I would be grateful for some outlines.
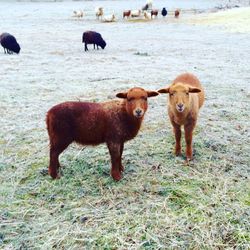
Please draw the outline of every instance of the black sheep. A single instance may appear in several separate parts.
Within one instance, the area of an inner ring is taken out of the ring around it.
[[[145,11],[149,9],[149,5],[147,3],[146,5],[142,7],[142,11]]]
[[[21,49],[14,36],[8,33],[2,33],[0,36],[0,42],[3,48],[4,48],[4,52],[9,54],[13,54],[13,52],[17,53],[17,55],[20,51],[20,49]]]
[[[105,48],[106,44],[106,43],[103,39],[100,33],[99,33],[92,31],[87,31],[83,33],[82,39],[82,43],[85,43],[85,51],[87,51],[88,50],[87,45],[88,44],[94,44],[94,48],[95,50],[95,45],[97,46],[97,50],[99,45],[103,50]]]
[[[165,7],[163,8],[161,13],[164,18],[167,14],[167,11]]]

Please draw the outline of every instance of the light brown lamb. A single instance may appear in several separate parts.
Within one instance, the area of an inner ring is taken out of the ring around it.
[[[196,125],[199,111],[204,102],[204,90],[200,82],[197,77],[189,73],[185,73],[178,76],[172,83],[169,87],[162,89],[157,92],[162,93],[169,93],[168,104],[168,113],[170,120],[172,124],[176,142],[175,151],[175,155],[177,156],[181,154],[181,126],[184,126],[186,146],[186,155],[187,161],[192,160],[193,156],[192,143],[192,139],[193,131]]]

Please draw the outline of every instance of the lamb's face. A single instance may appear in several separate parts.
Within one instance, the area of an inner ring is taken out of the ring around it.
[[[117,94],[117,97],[126,99],[126,109],[128,113],[136,118],[140,119],[143,118],[144,115],[147,110],[148,106],[147,99],[149,97],[158,95],[158,93],[153,91],[147,91],[142,88],[136,88],[138,87],[130,89],[127,93],[121,93]]]
[[[13,51],[18,54],[19,53],[21,48],[20,47],[18,43],[16,43],[12,45],[12,51]]]
[[[158,92],[163,93],[169,93],[169,102],[170,106],[178,112],[181,113],[185,111],[183,110],[189,109],[190,101],[190,93],[197,93],[201,91],[200,89],[196,88],[194,88],[186,84],[178,83],[172,85],[168,88],[159,90]]]
[[[169,89],[169,102],[172,107],[175,107],[176,111],[181,113],[182,112],[187,108],[189,107],[189,88],[185,85],[181,84],[177,84],[175,85]]]
[[[106,42],[103,40],[100,45],[103,50],[106,46]]]
[[[148,107],[147,100],[147,92],[144,90],[138,88],[134,89],[136,88],[129,90],[127,96],[127,102],[126,106],[127,108],[127,112],[137,118],[143,118],[144,115]]]

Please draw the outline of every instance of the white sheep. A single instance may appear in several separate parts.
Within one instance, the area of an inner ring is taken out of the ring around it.
[[[146,3],[148,6],[148,10],[152,10],[153,0],[147,0]]]
[[[141,10],[132,10],[131,13],[131,17],[139,17],[141,14]]]
[[[84,15],[82,10],[78,10],[76,11],[77,10],[73,11],[73,17],[79,18],[83,18],[83,14]]]
[[[150,20],[151,18],[151,13],[150,13],[146,11],[143,13],[145,19]]]
[[[95,9],[95,13],[98,20],[99,20],[100,16],[101,18],[101,20],[104,14],[103,7],[96,7]]]
[[[109,15],[103,17],[103,22],[114,22],[115,20],[115,15],[113,14]]]

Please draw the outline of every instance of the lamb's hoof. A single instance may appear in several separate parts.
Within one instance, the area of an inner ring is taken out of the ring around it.
[[[59,174],[55,175],[49,175],[51,176],[53,180],[58,179],[62,178],[61,177],[61,175]]]
[[[61,174],[57,172],[53,171],[52,172],[49,168],[48,172],[49,174],[52,178],[53,179],[60,179],[61,178]]]
[[[56,179],[60,179],[62,175],[59,173],[58,173],[56,177]]]
[[[112,170],[111,175],[115,181],[119,181],[122,177],[121,173],[119,172],[121,171],[113,171]]]
[[[188,157],[187,158],[185,162],[185,163],[188,167],[193,159]]]
[[[175,156],[181,156],[181,149],[175,149]]]

